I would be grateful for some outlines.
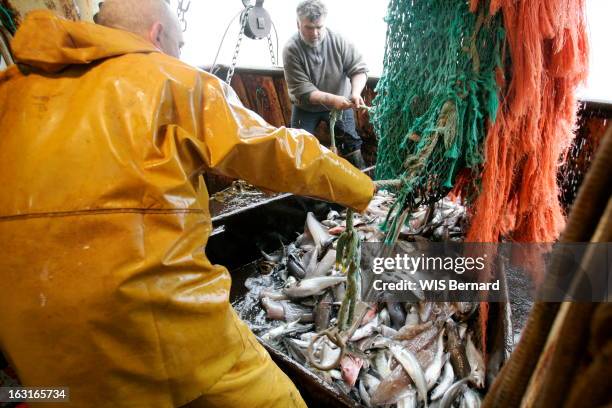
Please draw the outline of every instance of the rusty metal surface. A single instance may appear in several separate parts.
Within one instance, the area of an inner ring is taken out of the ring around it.
[[[73,20],[93,21],[93,16],[94,12],[97,8],[97,1],[93,0],[0,0],[1,4],[7,8],[13,13],[16,24],[19,26],[28,12],[38,9],[46,9],[51,10],[68,19]]]

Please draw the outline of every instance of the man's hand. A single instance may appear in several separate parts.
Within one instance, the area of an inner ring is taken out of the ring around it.
[[[329,106],[335,109],[340,110],[345,110],[353,107],[354,105],[352,101],[344,97],[334,95],[330,100]]]
[[[353,107],[354,106],[353,102],[345,97],[323,92],[317,90],[311,93],[308,101],[312,104],[320,104],[329,109],[345,110]]]
[[[358,108],[362,106],[365,106],[365,102],[361,95],[359,94],[353,94],[352,96],[351,94],[350,100],[355,108]]]
[[[350,98],[355,108],[359,108],[366,105],[361,95],[365,86],[367,81],[367,77],[366,73],[359,73],[351,76],[351,96]]]

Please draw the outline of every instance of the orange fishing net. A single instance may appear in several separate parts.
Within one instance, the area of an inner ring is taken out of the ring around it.
[[[481,191],[475,203],[468,240],[475,242],[498,242],[501,237],[523,242],[551,242],[557,239],[564,225],[564,215],[558,198],[557,171],[560,159],[572,140],[577,106],[575,91],[578,85],[587,78],[588,49],[583,0],[491,0],[490,14],[502,11],[511,65],[504,75],[498,75],[502,92],[502,102],[495,122],[488,131],[485,143],[485,159]],[[472,11],[477,9],[478,0],[470,0]]]
[[[495,123],[489,128],[485,143],[485,158],[481,190],[473,208],[474,212],[467,238],[470,242],[498,242],[502,237],[521,242],[554,242],[566,223],[559,199],[559,188],[557,184],[557,173],[561,158],[573,139],[577,108],[576,89],[587,77],[588,47],[586,30],[584,0],[490,0],[490,14],[502,11],[510,62],[505,73],[498,72],[497,78],[502,93],[501,103]],[[483,302],[481,306],[480,319],[484,346],[488,315],[488,304]],[[474,13],[478,8],[479,0],[470,0],[470,8]]]

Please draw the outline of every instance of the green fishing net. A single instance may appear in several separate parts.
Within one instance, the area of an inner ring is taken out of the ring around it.
[[[376,168],[376,180],[398,179],[402,181],[397,200],[383,228],[388,231],[387,242],[394,241],[407,213],[418,206],[430,204],[445,196],[452,187],[458,171],[464,168],[471,169],[476,175],[483,160],[483,144],[486,132],[487,120],[494,120],[498,105],[498,86],[496,82],[496,68],[501,66],[501,57],[504,35],[500,14],[492,17],[487,13],[488,5],[482,2],[480,10],[471,13],[466,0],[390,0],[386,20],[388,24],[383,74],[377,86],[371,119],[379,139]]]

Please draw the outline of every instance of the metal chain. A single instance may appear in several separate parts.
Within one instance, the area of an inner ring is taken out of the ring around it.
[[[185,16],[189,9],[190,8],[191,0],[178,0],[177,13],[180,23],[181,23],[182,31],[185,32],[187,28],[187,22]]]
[[[238,61],[238,55],[239,57],[241,43],[243,38],[247,20],[248,19],[248,15],[253,6],[248,6],[245,10],[241,17],[240,24],[240,30],[235,48],[235,51],[233,55],[232,61],[227,73],[226,82],[227,84],[231,84],[231,80],[234,74],[235,69]]]
[[[272,66],[276,66],[276,57],[274,47],[273,45],[271,33],[267,36],[268,43]]]

